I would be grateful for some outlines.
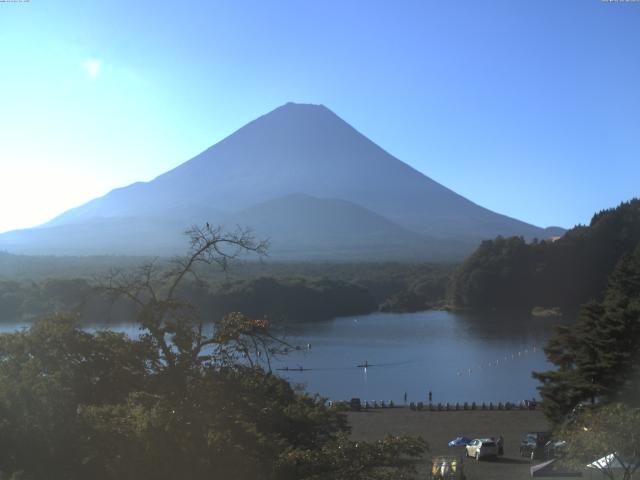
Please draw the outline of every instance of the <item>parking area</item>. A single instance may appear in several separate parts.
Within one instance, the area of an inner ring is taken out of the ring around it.
[[[448,441],[460,436],[465,436],[473,438],[504,436],[504,455],[496,460],[483,460],[478,462],[470,458],[464,458],[464,468],[466,476],[469,480],[509,480],[530,479],[530,461],[519,456],[519,447],[521,438],[524,433],[530,431],[542,431],[550,429],[548,423],[540,411],[517,410],[513,411],[451,411],[447,412],[415,411],[405,408],[390,408],[348,413],[349,421],[352,427],[352,438],[371,441],[383,438],[386,434],[401,435],[421,435],[429,444],[430,452],[419,465],[419,471],[424,479],[427,475],[430,455],[449,454],[458,453],[464,457],[464,447],[447,447]]]

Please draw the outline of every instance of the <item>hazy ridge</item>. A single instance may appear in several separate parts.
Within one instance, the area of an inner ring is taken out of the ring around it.
[[[252,227],[259,238],[271,238],[273,248],[271,254],[277,258],[310,259],[415,259],[449,261],[461,259],[475,248],[481,240],[499,235],[545,238],[563,233],[561,228],[543,229],[483,208],[439,184],[386,152],[324,106],[289,103],[255,120],[190,160],[149,182],[140,182],[118,189],[62,214],[38,228],[15,231],[0,235],[0,247],[11,252],[37,254],[173,254],[184,250],[182,231],[192,224],[208,222]]]

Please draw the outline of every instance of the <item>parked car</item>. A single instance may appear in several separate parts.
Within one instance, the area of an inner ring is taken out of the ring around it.
[[[361,400],[360,398],[351,398],[350,401],[350,407],[352,411],[360,411],[362,407]]]
[[[469,444],[473,439],[464,436],[460,436],[448,442],[448,446],[450,447],[465,446]]]
[[[523,435],[519,449],[521,457],[526,457],[532,460],[545,458],[545,446],[550,439],[551,435],[550,432],[528,432]]]
[[[482,438],[480,439],[475,439],[466,446],[466,453],[467,457],[472,457],[479,461],[481,458],[492,457],[497,457],[498,453],[498,448],[496,443],[494,439],[490,438]]]

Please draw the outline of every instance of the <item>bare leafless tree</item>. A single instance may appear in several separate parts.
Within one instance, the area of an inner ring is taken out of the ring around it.
[[[193,226],[184,233],[189,237],[190,248],[186,255],[172,259],[168,266],[163,266],[156,260],[142,265],[134,271],[112,271],[98,282],[98,289],[115,300],[126,299],[136,307],[137,319],[143,332],[143,336],[160,353],[154,367],[160,369],[172,369],[200,364],[211,361],[223,364],[230,362],[245,361],[251,366],[265,363],[271,370],[271,355],[285,353],[292,347],[270,334],[268,321],[260,319],[251,319],[239,313],[232,313],[221,319],[212,319],[213,333],[206,335],[204,321],[192,304],[178,297],[178,289],[189,276],[200,281],[197,266],[202,265],[216,265],[226,271],[233,260],[244,254],[266,255],[267,242],[256,240],[251,230],[239,228],[230,233],[218,226],[214,227],[207,223],[203,226]]]

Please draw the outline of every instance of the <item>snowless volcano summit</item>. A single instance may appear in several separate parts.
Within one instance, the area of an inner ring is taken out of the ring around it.
[[[256,119],[190,160],[146,183],[140,182],[118,189],[62,214],[40,227],[0,234],[0,248],[17,253],[95,254],[143,254],[160,255],[184,251],[186,243],[181,233],[193,223],[218,223],[230,226],[241,225],[253,228],[257,237],[271,239],[271,255],[279,258],[361,260],[392,259],[457,260],[472,251],[481,240],[499,235],[545,238],[558,234],[558,229],[543,229],[488,210],[446,188],[388,153],[324,106],[288,103]]]

